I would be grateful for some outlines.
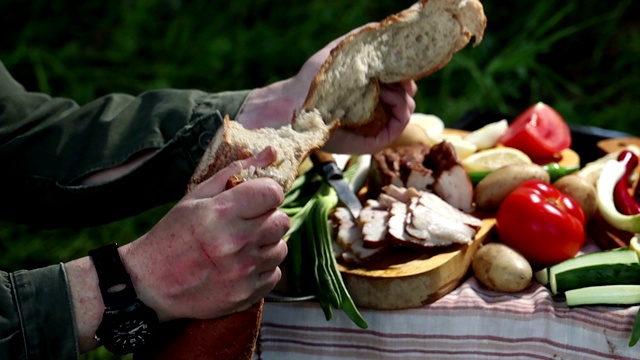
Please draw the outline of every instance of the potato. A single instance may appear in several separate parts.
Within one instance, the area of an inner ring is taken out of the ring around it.
[[[538,180],[546,182],[550,182],[549,174],[541,166],[534,164],[512,164],[500,168],[490,173],[476,185],[474,193],[476,207],[482,210],[493,210],[497,209],[507,195],[513,191],[519,185],[528,180]]]
[[[581,207],[587,220],[593,216],[597,210],[597,198],[596,189],[590,181],[580,176],[573,174],[562,177],[554,182],[553,185],[555,187],[563,193],[573,198]]]
[[[434,145],[437,141],[431,138],[427,133],[419,124],[409,123],[405,128],[401,134],[388,146],[391,148],[396,148],[402,146],[421,144],[428,145]]]
[[[501,243],[489,243],[482,246],[476,253],[472,262],[472,267],[475,277],[483,284],[489,288],[496,291],[512,293],[524,290],[531,282],[533,274],[532,268],[528,261],[518,252],[506,245]]]

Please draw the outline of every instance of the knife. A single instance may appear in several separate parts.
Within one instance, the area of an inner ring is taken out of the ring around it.
[[[323,178],[337,193],[339,199],[347,208],[353,217],[357,219],[362,208],[362,204],[352,189],[347,181],[343,176],[342,170],[338,166],[333,156],[329,153],[318,150],[310,154],[310,157],[315,169]]]

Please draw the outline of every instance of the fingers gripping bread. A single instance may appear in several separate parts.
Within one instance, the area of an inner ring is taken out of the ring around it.
[[[451,59],[454,53],[465,47],[474,35],[476,45],[482,40],[486,21],[481,3],[477,0],[422,0],[410,8],[387,18],[381,22],[367,25],[348,35],[334,48],[313,82],[303,109],[311,111],[318,110],[327,123],[339,118],[343,127],[354,128],[371,123],[378,101],[380,90],[380,83],[392,83],[408,80],[415,80],[428,76],[445,66]]]
[[[285,191],[290,188],[298,173],[298,167],[311,151],[321,147],[328,139],[331,127],[326,126],[317,111],[311,111],[300,115],[292,125],[283,127],[277,129],[267,128],[248,130],[238,123],[226,117],[222,126],[211,141],[194,173],[189,185],[189,190],[234,161],[246,158],[255,155],[268,146],[273,146],[277,153],[277,162],[266,168],[257,168],[253,167],[243,170],[239,177],[246,179],[262,177],[269,177],[277,181]]]

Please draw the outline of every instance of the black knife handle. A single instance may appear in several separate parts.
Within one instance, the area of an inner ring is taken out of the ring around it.
[[[310,157],[316,168],[322,172],[321,175],[327,180],[338,180],[343,178],[342,171],[338,166],[335,161],[335,160],[331,154],[317,150],[315,152],[311,153]]]

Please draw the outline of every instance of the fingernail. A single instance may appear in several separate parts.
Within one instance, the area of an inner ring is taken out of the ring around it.
[[[274,153],[275,153],[275,149],[273,147],[269,146],[266,147],[266,148],[261,151],[257,154],[256,159],[260,161],[266,161],[272,158]]]

